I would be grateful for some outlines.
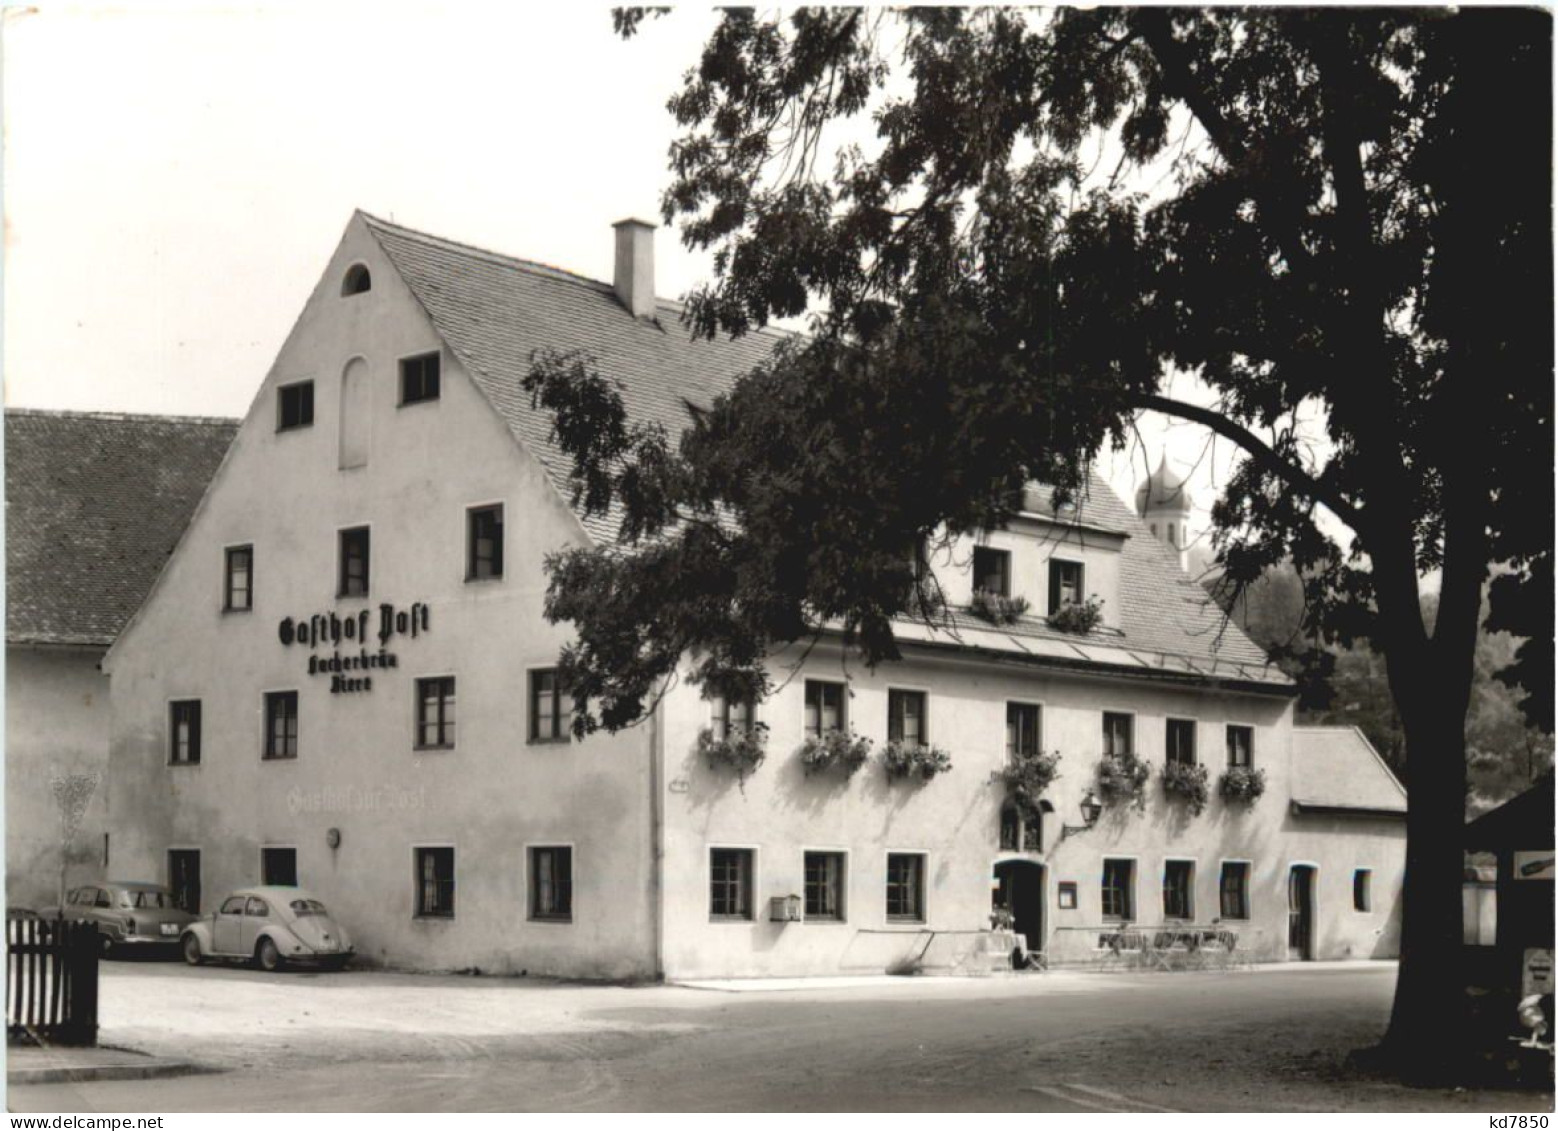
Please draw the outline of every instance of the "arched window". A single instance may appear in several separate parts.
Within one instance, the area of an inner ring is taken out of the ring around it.
[[[367,292],[371,290],[371,276],[366,266],[362,264],[354,264],[347,272],[344,278],[341,291],[343,297]]]
[[[1175,529],[1175,523],[1169,523],[1167,528],[1168,532],[1168,540],[1171,545],[1177,546],[1176,534]]]

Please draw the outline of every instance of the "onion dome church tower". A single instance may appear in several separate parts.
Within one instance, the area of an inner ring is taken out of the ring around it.
[[[1182,569],[1187,568],[1188,524],[1192,509],[1192,500],[1184,477],[1168,468],[1165,452],[1158,467],[1139,487],[1136,496],[1136,510],[1153,534],[1172,548]]]

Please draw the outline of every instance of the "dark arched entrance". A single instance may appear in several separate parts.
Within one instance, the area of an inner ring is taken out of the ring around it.
[[[995,868],[997,883],[993,896],[995,906],[1007,909],[1012,914],[1015,932],[1023,936],[1028,950],[1041,951],[1044,946],[1045,883],[1044,866],[1030,860],[1006,860],[998,863]]]
[[[1314,879],[1316,871],[1314,865],[1296,864],[1291,866],[1288,885],[1289,919],[1288,953],[1290,959],[1308,961],[1314,959]]]

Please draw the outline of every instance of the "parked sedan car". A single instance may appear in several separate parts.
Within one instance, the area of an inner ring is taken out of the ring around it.
[[[293,887],[263,886],[239,889],[222,900],[214,912],[187,925],[180,942],[185,960],[195,966],[208,959],[235,959],[251,961],[266,971],[274,971],[293,963],[340,970],[353,958],[353,947],[345,930],[334,920],[322,902],[305,890]]]
[[[79,887],[69,892],[58,916],[63,919],[97,923],[105,954],[120,948],[140,950],[166,947],[170,952],[177,946],[183,929],[196,917],[177,906],[173,895],[167,888],[153,883],[111,881]]]

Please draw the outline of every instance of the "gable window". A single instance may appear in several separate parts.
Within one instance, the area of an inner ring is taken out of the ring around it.
[[[1371,869],[1355,869],[1353,880],[1353,902],[1355,911],[1368,913],[1371,909]]]
[[[440,396],[440,355],[436,352],[400,360],[400,404],[405,405],[426,401],[437,400]]]
[[[923,747],[926,742],[926,693],[915,691],[889,690],[888,741],[896,741],[913,748]]]
[[[467,512],[467,580],[497,579],[503,577],[503,536],[504,532],[503,509],[501,505],[470,508]]]
[[[339,576],[338,595],[342,597],[363,597],[369,594],[370,532],[369,527],[357,527],[339,531]]]
[[[289,847],[263,847],[261,863],[262,884],[269,886],[279,886],[296,887],[298,883],[296,849]]]
[[[534,847],[530,849],[530,917],[537,920],[572,921],[572,883],[571,848],[564,846],[551,847]]]
[[[371,288],[371,276],[367,267],[362,264],[354,264],[348,270],[343,280],[341,292],[343,297],[369,292]]]
[[[1191,766],[1196,765],[1196,751],[1195,747],[1196,727],[1194,720],[1174,719],[1167,719],[1165,745],[1167,763]]]
[[[924,855],[916,853],[890,853],[887,859],[886,894],[886,916],[889,921],[923,922],[925,918],[924,879]]]
[[[266,692],[264,699],[266,722],[266,732],[264,758],[271,760],[296,758],[298,754],[298,693],[294,691]]]
[[[417,707],[416,747],[420,749],[452,749],[455,744],[455,677],[449,676],[417,679],[416,683]]]
[[[248,611],[252,609],[253,593],[253,550],[250,544],[225,549],[223,609],[227,611]]]
[[[1226,734],[1228,766],[1233,767],[1243,767],[1248,768],[1253,765],[1253,727],[1240,725],[1228,725]]]
[[[710,852],[710,914],[712,918],[750,920],[752,916],[751,890],[752,886],[753,852],[749,849],[715,848]]]
[[[545,669],[530,672],[530,739],[534,742],[567,742],[571,736],[573,702],[571,692],[566,688],[557,669]]]
[[[1067,604],[1081,604],[1083,600],[1084,578],[1083,563],[1051,558],[1049,562],[1049,610],[1052,614]]]
[[[804,882],[804,916],[806,920],[840,921],[844,919],[843,898],[845,867],[844,854],[839,852],[805,852],[803,860]]]
[[[415,851],[415,915],[419,918],[453,918],[455,911],[455,850],[451,847],[416,847]]]
[[[1038,756],[1040,748],[1040,709],[1038,705],[1007,702],[1007,715],[1006,748],[1009,758]]]
[[[1163,914],[1165,919],[1193,919],[1194,862],[1183,860],[1169,860],[1164,862],[1163,887]]]
[[[813,680],[807,680],[805,686],[805,733],[819,738],[831,731],[845,729],[846,717],[844,702],[845,688],[842,683]]]
[[[277,387],[278,400],[277,431],[306,427],[312,425],[314,418],[314,385],[312,379]]]
[[[754,724],[754,709],[751,701],[724,697],[714,699],[711,726],[712,737],[717,741],[723,741],[732,734],[750,730]]]
[[[973,586],[976,591],[983,591],[1002,596],[1010,596],[1010,552],[986,547],[975,547],[973,553]]]
[[[169,762],[174,765],[199,765],[201,758],[201,700],[196,700],[173,701],[170,705],[170,739]]]
[[[1249,877],[1250,865],[1246,862],[1226,861],[1222,864],[1219,888],[1220,894],[1220,914],[1223,919],[1244,920],[1249,918]]]
[[[1105,919],[1128,921],[1134,919],[1134,896],[1135,862],[1129,859],[1107,858],[1103,862],[1103,869],[1101,885],[1101,899],[1102,913]]]
[[[1106,756],[1119,757],[1132,754],[1134,750],[1133,741],[1133,717],[1126,713],[1104,712],[1103,717],[1103,752]]]

